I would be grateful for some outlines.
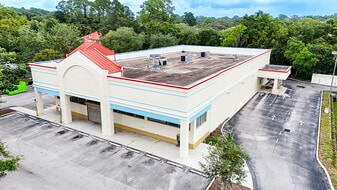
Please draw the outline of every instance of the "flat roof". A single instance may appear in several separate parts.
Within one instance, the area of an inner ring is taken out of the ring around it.
[[[123,77],[128,78],[166,84],[181,86],[186,86],[194,83],[202,79],[225,69],[239,63],[252,57],[253,55],[224,54],[210,52],[209,57],[201,57],[201,52],[189,52],[182,51],[163,55],[157,54],[152,54],[152,56],[141,57],[137,58],[117,61],[117,63],[123,67]],[[185,56],[185,59],[191,59],[190,63],[181,61],[181,56]],[[164,60],[166,60],[166,64],[163,65]]]
[[[175,86],[184,88],[192,86],[225,70],[241,63],[251,58],[271,51],[270,49],[239,48],[221,47],[205,46],[177,45],[179,46],[174,46],[152,49],[121,53],[111,55],[106,57],[124,68],[122,78],[160,84]],[[29,63],[30,66],[36,66],[55,69],[56,67],[63,60],[52,60],[43,62]],[[190,63],[181,61],[181,56],[187,56],[186,59],[191,59]],[[206,57],[201,57],[201,52],[205,53]],[[164,58],[166,60],[166,64],[162,64]],[[161,66],[159,63],[160,60]]]

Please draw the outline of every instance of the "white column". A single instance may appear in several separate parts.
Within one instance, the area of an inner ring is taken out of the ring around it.
[[[180,123],[180,157],[185,158],[189,157],[188,156],[189,148],[189,124],[188,120],[181,120]]]
[[[71,123],[72,121],[71,109],[70,100],[70,96],[63,94],[65,93],[60,92],[60,100],[61,110],[62,122],[65,123]]]
[[[100,106],[101,104],[101,115],[102,135],[109,136],[110,136],[114,135],[114,123],[112,109],[110,109],[109,103],[103,102],[101,100]]]
[[[282,84],[282,80],[278,80],[278,89],[281,89]]]
[[[37,91],[36,87],[34,90],[35,92],[36,100],[35,98],[36,108],[36,114],[37,116],[44,113],[43,104],[43,102],[42,93]]]
[[[274,82],[272,90],[272,94],[277,94],[278,92],[278,79],[274,79]]]
[[[195,137],[196,125],[196,121],[195,120],[191,122],[189,126],[190,127],[189,136],[190,134],[189,138],[190,136],[190,141],[193,145],[195,142]]]
[[[101,82],[101,100],[100,105],[101,109],[102,135],[110,136],[114,135],[114,124],[113,111],[110,107],[109,96],[109,89],[107,77],[106,78],[107,73],[104,75],[102,75]]]

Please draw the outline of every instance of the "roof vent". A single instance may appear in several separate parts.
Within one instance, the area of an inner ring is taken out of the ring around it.
[[[210,51],[205,51],[200,53],[200,57],[205,58],[211,57],[210,56]]]
[[[192,55],[185,55],[181,56],[181,62],[188,63],[192,62]]]
[[[236,54],[233,55],[233,60],[236,61],[238,60],[238,55]]]

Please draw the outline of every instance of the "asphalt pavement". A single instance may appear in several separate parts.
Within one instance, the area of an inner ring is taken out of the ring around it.
[[[9,173],[4,179],[0,180],[0,189],[22,190],[50,189],[75,190],[73,189],[89,190],[100,189],[98,190],[111,189],[147,189],[181,189],[202,190],[207,188],[212,179],[201,172],[197,170],[152,154],[124,145],[88,134],[54,123],[29,115],[18,112],[12,112],[0,117],[0,139],[4,140],[8,146],[8,150],[13,154],[18,155],[22,155],[18,171]]]
[[[322,86],[313,85],[309,83],[293,81],[288,80],[283,83],[288,89],[284,95],[274,95],[261,92],[257,94],[229,121],[225,127],[226,130],[232,130],[236,141],[241,144],[244,150],[250,157],[247,161],[248,167],[250,168],[253,179],[254,189],[259,190],[288,190],[292,189],[303,190],[321,190],[330,189],[328,181],[323,170],[316,159],[317,136],[318,134],[321,93]]]
[[[12,107],[24,107],[33,110],[37,109],[36,108],[36,104],[34,100],[36,97],[35,98],[34,88],[30,85],[28,86],[27,87],[27,91],[26,93],[22,93],[15,95],[10,96],[8,95],[2,95],[0,98],[0,99],[2,103],[0,105],[0,109],[4,109]],[[54,96],[47,94],[43,94],[43,100],[44,108],[47,108],[51,106],[55,105],[55,100]]]

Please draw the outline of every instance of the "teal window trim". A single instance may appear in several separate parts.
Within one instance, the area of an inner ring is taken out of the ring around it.
[[[114,110],[118,110],[135,114],[139,115],[156,119],[180,125],[180,119],[170,117],[149,112],[140,110],[127,107],[111,104],[110,103],[110,108]]]
[[[206,112],[211,109],[211,105],[209,105],[207,106],[201,110],[189,119],[189,121],[190,123],[199,117]]]
[[[41,88],[37,88],[37,91],[43,93],[52,95],[57,96],[59,96],[59,92],[46,89]]]

